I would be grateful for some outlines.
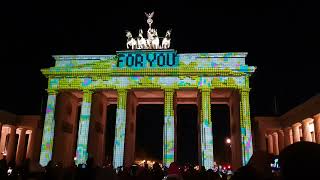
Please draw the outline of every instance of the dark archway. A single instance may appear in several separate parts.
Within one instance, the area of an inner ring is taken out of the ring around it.
[[[198,164],[198,135],[197,131],[198,113],[198,109],[197,105],[187,104],[180,104],[182,105],[177,105],[177,111],[176,109],[177,119],[177,159],[178,163],[182,165],[186,163],[190,163],[195,165]]]
[[[230,137],[230,117],[229,106],[224,104],[212,104],[211,113],[211,118],[213,121],[213,129],[212,127],[213,135],[213,140],[214,156],[214,160],[219,164],[230,164],[231,156],[231,151],[230,147],[226,142],[226,138]]]
[[[115,135],[116,116],[117,105],[115,104],[111,104],[107,106],[107,115],[105,131],[105,158],[106,156],[105,160],[109,163],[112,163],[113,159],[113,151]]]
[[[164,111],[164,105],[153,104],[151,105],[143,104],[137,106],[136,121],[136,143],[135,150],[136,160],[142,160],[142,159],[158,161],[162,161],[163,143],[163,133]]]

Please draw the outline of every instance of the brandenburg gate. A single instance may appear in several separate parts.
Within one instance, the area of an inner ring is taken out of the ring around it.
[[[136,110],[137,104],[164,104],[163,135],[163,165],[167,166],[177,158],[177,123],[175,111],[177,104],[197,104],[199,109],[198,126],[198,153],[199,163],[207,168],[212,168],[214,163],[213,145],[214,146],[212,133],[215,129],[214,124],[214,117],[211,113],[211,104],[228,104],[230,109],[230,118],[232,158],[232,164],[234,168],[247,164],[253,152],[249,99],[249,77],[255,71],[255,67],[246,65],[245,60],[247,53],[238,52],[222,53],[191,53],[179,54],[173,49],[151,47],[151,45],[144,48],[132,48],[131,50],[117,51],[115,55],[64,55],[54,56],[56,66],[40,70],[48,79],[48,96],[40,156],[40,165],[46,165],[50,160],[61,162],[65,166],[70,166],[75,159],[76,164],[84,164],[90,155],[97,165],[101,165],[105,159],[106,109],[109,104],[117,104],[114,146],[113,151],[113,166],[115,167],[131,165],[135,160]],[[131,33],[127,36],[129,43]],[[148,33],[152,33],[152,29],[148,29]]]
[[[249,76],[256,68],[245,64],[246,53],[211,53],[177,54],[175,50],[168,50],[138,50],[118,51],[116,55],[102,55],[74,56],[70,55],[60,56],[53,56],[56,60],[56,66],[46,69],[42,69],[43,74],[48,77],[48,97],[41,151],[40,161],[42,165],[46,165],[53,155],[59,156],[68,155],[56,159],[65,161],[64,157],[73,160],[72,145],[77,135],[76,152],[76,164],[85,163],[88,157],[88,153],[97,158],[103,156],[103,150],[99,150],[95,145],[102,149],[105,130],[98,129],[98,125],[105,124],[105,113],[103,109],[109,103],[116,101],[117,105],[113,163],[114,167],[132,163],[134,159],[135,133],[135,109],[137,104],[146,102],[142,92],[149,92],[151,100],[164,98],[163,149],[163,163],[167,165],[176,159],[176,125],[175,106],[179,103],[186,103],[194,100],[200,109],[199,126],[199,155],[201,164],[208,168],[214,165],[212,130],[214,122],[210,109],[213,103],[229,104],[231,117],[232,161],[238,161],[238,166],[247,163],[252,154],[252,142],[249,101]],[[72,107],[74,97],[82,98],[80,117],[78,128],[76,128],[75,115],[76,108]],[[56,125],[68,127],[69,120],[79,132],[62,133]],[[56,103],[60,94],[60,104]],[[67,145],[66,149],[72,149],[67,151],[62,150]],[[96,125],[96,128],[89,128]],[[91,139],[96,143],[91,143]]]

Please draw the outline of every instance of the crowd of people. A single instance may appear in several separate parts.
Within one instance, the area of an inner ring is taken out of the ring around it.
[[[26,160],[22,166],[16,167],[13,162],[7,163],[5,158],[0,161],[0,180],[4,179],[51,180],[83,180],[81,179],[98,180],[102,179],[109,180],[230,180],[276,180],[281,179],[285,180],[300,179],[306,180],[311,179],[320,179],[320,164],[320,145],[318,144],[307,142],[299,142],[289,146],[282,151],[279,156],[279,161],[280,171],[271,171],[270,164],[266,163],[259,167],[254,160],[250,161],[247,165],[242,167],[231,173],[228,171],[222,171],[215,169],[206,169],[202,166],[195,167],[189,164],[181,166],[174,162],[167,168],[162,168],[159,163],[155,162],[151,167],[146,163],[143,166],[134,164],[130,167],[123,167],[113,168],[111,164],[107,163],[101,167],[93,167],[93,160],[89,158],[86,164],[74,165],[68,168],[62,168],[62,164],[50,161],[46,167],[42,167],[37,163]],[[261,163],[263,161],[257,160]]]

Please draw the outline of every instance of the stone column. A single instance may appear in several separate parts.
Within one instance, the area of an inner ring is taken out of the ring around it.
[[[1,129],[1,133],[0,148],[0,159],[3,159],[3,156],[6,156],[7,152],[6,147],[6,138],[9,133],[10,129],[7,125],[6,126],[2,126]]]
[[[302,124],[298,122],[292,125],[293,138],[293,142],[299,142],[300,140],[300,129],[299,129],[301,125]]]
[[[278,138],[278,142],[279,152],[281,152],[284,148],[284,131],[280,129],[278,131],[277,129]]]
[[[76,157],[76,164],[85,164],[88,158],[88,143],[89,127],[90,123],[91,107],[92,93],[94,92],[90,91],[86,90],[87,91],[84,91],[82,103],[81,107],[81,111],[79,123],[78,136],[77,142]]]
[[[49,161],[51,160],[52,156],[53,140],[54,136],[55,124],[55,116],[56,96],[56,92],[54,91],[50,91],[49,89],[48,94],[49,94],[48,97],[46,111],[44,126],[43,131],[41,148],[40,157],[40,163],[42,166],[46,166]]]
[[[174,93],[174,89],[165,89],[164,92],[165,99],[164,100],[164,123],[163,132],[164,130],[163,137],[163,165],[167,167],[175,160],[175,153],[174,149],[175,143],[175,133],[174,108],[173,103]]]
[[[17,130],[19,134],[19,137],[18,142],[16,154],[16,164],[20,166],[23,161],[25,157],[25,147],[26,129],[24,128],[21,128],[17,129]]]
[[[314,116],[314,130],[316,143],[320,144],[320,113]]]
[[[124,150],[125,138],[126,118],[126,114],[127,94],[127,90],[125,89],[118,89],[118,99],[116,117],[115,137],[114,143],[113,162],[113,167],[116,168],[124,165]]]
[[[27,158],[32,160],[35,158],[33,157],[34,151],[34,147],[36,144],[35,145],[36,139],[36,135],[35,137],[36,133],[35,130],[27,130],[27,132],[25,133],[29,134],[28,144],[27,149]]]
[[[16,127],[14,126],[10,126],[9,140],[8,144],[7,153],[7,162],[9,162],[15,160],[16,148],[15,150],[16,144]]]
[[[279,155],[279,145],[278,142],[279,144],[278,139],[278,133],[277,132],[273,132],[272,134],[273,140],[273,154],[275,155]]]
[[[240,103],[240,122],[242,150],[242,165],[246,165],[249,161],[253,153],[252,137],[251,130],[250,108],[249,101],[249,88],[245,88],[247,89],[240,89],[241,100]]]
[[[308,119],[304,119],[302,122],[302,126],[303,130],[302,128],[303,136],[303,141],[307,141],[312,142],[312,137],[309,126],[311,125],[309,124],[313,122],[313,119],[311,118],[306,118]]]
[[[284,147],[291,145],[293,142],[292,128],[290,127],[288,127],[284,129]]]
[[[273,154],[274,151],[273,146],[273,138],[271,134],[268,134],[267,137],[268,146],[267,149],[268,147],[268,152],[269,154]]]
[[[211,110],[211,93],[210,89],[201,89],[201,120],[200,124],[201,140],[201,158],[202,164],[206,169],[213,168],[214,157],[213,152],[213,138],[212,131]]]

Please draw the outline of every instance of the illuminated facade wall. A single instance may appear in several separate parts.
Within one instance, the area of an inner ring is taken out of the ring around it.
[[[51,160],[52,156],[52,152],[53,142],[55,122],[54,116],[55,110],[56,96],[55,92],[50,92],[49,90],[49,94],[47,104],[45,119],[43,133],[41,149],[40,158],[40,164],[43,166],[47,165],[47,163]]]
[[[255,67],[246,65],[245,60],[247,53],[199,53],[177,54],[175,50],[136,50],[132,51],[118,51],[116,55],[68,56],[53,56],[56,60],[56,66],[41,71],[49,78],[48,89],[56,91],[62,90],[67,91],[79,90],[84,92],[83,106],[81,112],[81,117],[79,129],[79,137],[77,151],[77,163],[84,163],[88,156],[87,151],[91,98],[86,92],[90,91],[111,90],[118,90],[118,106],[117,110],[113,165],[116,167],[123,165],[126,118],[126,106],[127,90],[134,89],[161,89],[165,91],[165,112],[164,127],[163,160],[164,164],[168,166],[175,158],[174,145],[175,144],[173,96],[175,90],[183,88],[191,88],[201,90],[202,97],[201,136],[201,156],[202,164],[208,168],[213,166],[213,158],[212,125],[210,111],[210,90],[218,88],[237,89],[241,94],[241,105],[240,115],[242,152],[243,164],[246,164],[252,155],[252,141],[250,119],[249,96],[249,76],[255,71]],[[48,147],[44,146],[53,140],[47,134],[53,133],[54,122],[53,115],[48,112],[46,122],[48,121],[50,128],[45,128],[42,150],[43,157],[41,161],[44,166],[51,157],[52,145]],[[47,101],[51,103],[51,95]]]
[[[88,151],[87,153],[88,146],[87,148],[88,141],[89,129],[90,117],[91,111],[91,107],[92,91],[85,91],[83,95],[83,98],[81,108],[81,112],[79,124],[78,136],[76,154],[76,164],[85,164],[87,160],[88,156]]]

